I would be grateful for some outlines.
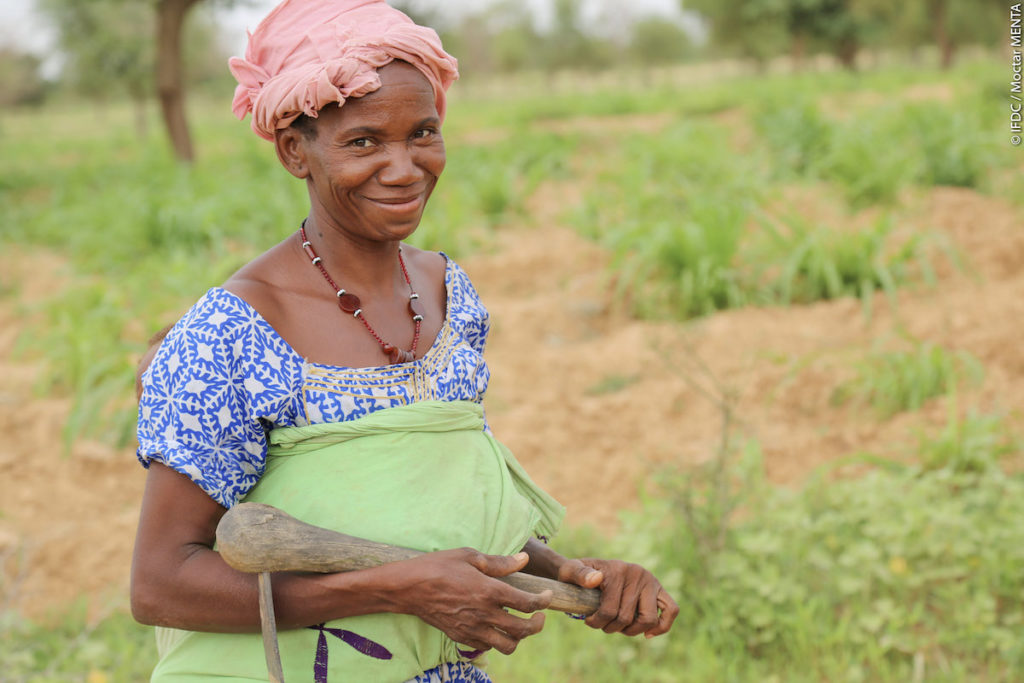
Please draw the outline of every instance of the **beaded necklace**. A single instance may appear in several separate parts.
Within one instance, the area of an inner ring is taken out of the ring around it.
[[[422,323],[424,317],[418,294],[414,290],[399,246],[398,258],[402,273],[410,291],[408,308],[414,324],[414,333],[411,349],[405,350],[384,341],[371,326],[365,316],[358,296],[339,287],[328,273],[320,258],[315,252],[306,235],[304,221],[300,228],[300,236],[302,248],[311,261],[312,265],[316,266],[327,282],[336,292],[339,307],[343,312],[351,314],[360,321],[380,346],[383,352],[388,356],[390,364],[406,363],[414,360],[420,336]]]

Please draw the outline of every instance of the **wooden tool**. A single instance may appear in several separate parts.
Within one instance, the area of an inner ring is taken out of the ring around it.
[[[372,568],[387,563],[410,559],[424,553],[415,550],[370,541],[305,523],[272,506],[258,503],[242,503],[230,509],[221,519],[216,532],[218,550],[226,562],[235,569],[259,574],[259,595],[262,633],[271,683],[284,683],[278,647],[269,572],[292,571],[330,573]],[[596,611],[600,601],[600,591],[518,572],[498,579],[516,588],[533,593],[551,590],[554,595],[549,608],[563,612],[589,615]]]

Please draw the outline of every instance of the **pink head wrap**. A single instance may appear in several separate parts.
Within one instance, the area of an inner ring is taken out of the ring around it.
[[[262,138],[273,141],[275,130],[288,127],[301,113],[316,118],[318,110],[333,101],[343,105],[348,97],[360,97],[378,89],[382,85],[376,70],[396,59],[410,63],[424,74],[433,87],[439,117],[444,118],[446,102],[445,91],[458,76],[456,60],[445,52],[435,31],[418,25],[382,0],[285,0],[272,11],[250,35],[245,59],[234,57],[229,60],[231,72],[239,82],[232,105],[233,113],[240,119],[252,112],[252,129]]]

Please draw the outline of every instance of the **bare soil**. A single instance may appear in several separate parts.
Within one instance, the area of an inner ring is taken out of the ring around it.
[[[721,411],[703,392],[731,394],[746,433],[762,442],[766,475],[775,482],[795,486],[819,466],[859,450],[912,459],[918,434],[938,431],[948,418],[944,398],[931,401],[922,410],[882,420],[866,409],[832,404],[835,387],[851,376],[851,365],[872,348],[898,348],[912,338],[974,353],[986,367],[983,384],[960,393],[959,407],[1002,413],[1019,433],[1024,428],[1024,222],[1018,210],[1005,202],[967,190],[939,188],[909,198],[914,225],[943,233],[962,252],[968,268],[942,267],[937,285],[901,291],[895,308],[879,294],[868,318],[857,300],[842,300],[788,308],[752,308],[722,313],[687,324],[634,321],[611,296],[605,274],[609,255],[558,223],[556,208],[574,197],[572,187],[546,187],[530,200],[534,226],[502,230],[497,249],[463,261],[491,312],[494,327],[487,352],[493,375],[487,408],[494,431],[514,451],[534,478],[569,508],[569,522],[613,529],[620,510],[636,505],[638,489],[654,481],[658,469],[701,462],[714,454],[719,438]],[[76,443],[69,456],[62,453],[61,424],[70,407],[67,399],[37,395],[33,388],[40,370],[13,355],[15,339],[24,322],[10,299],[0,301],[0,426],[9,436],[0,447],[0,605],[37,617],[59,611],[76,598],[87,598],[94,614],[125,607],[133,533],[145,477],[132,452],[90,443]],[[6,254],[0,271],[19,284],[21,304],[40,296],[52,286],[52,273],[38,270],[39,254]],[[800,210],[828,211],[828,203],[808,198]]]

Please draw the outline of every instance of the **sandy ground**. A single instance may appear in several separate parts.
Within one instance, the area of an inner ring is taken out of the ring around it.
[[[919,432],[939,429],[948,417],[943,399],[933,400],[923,410],[883,420],[860,408],[833,405],[829,397],[869,348],[899,348],[907,336],[974,353],[986,367],[984,383],[961,394],[961,405],[1004,414],[1017,431],[1024,428],[1024,238],[1024,219],[1010,204],[966,190],[940,188],[910,197],[915,223],[945,235],[965,254],[969,269],[941,268],[937,286],[902,292],[895,309],[880,295],[867,319],[857,301],[843,300],[800,307],[747,309],[723,313],[686,325],[631,320],[609,295],[604,273],[608,255],[558,223],[556,207],[574,198],[571,187],[545,187],[531,201],[532,226],[503,231],[496,249],[463,262],[492,313],[493,331],[487,354],[494,374],[486,407],[495,433],[509,445],[537,481],[570,508],[569,521],[614,529],[618,511],[636,504],[638,491],[661,467],[699,462],[713,456],[719,437],[721,410],[701,392],[730,395],[747,434],[761,440],[769,478],[793,486],[819,465],[859,450],[910,458]],[[0,447],[0,606],[40,617],[85,596],[94,615],[125,607],[132,541],[145,476],[131,452],[83,442],[63,457],[59,425],[70,407],[66,399],[39,396],[32,389],[39,370],[12,357],[20,322],[10,301],[0,303],[0,426],[9,436]],[[22,296],[30,300],[53,286],[33,255],[5,255],[0,271],[22,283]],[[802,212],[827,211],[829,203],[806,200]]]

